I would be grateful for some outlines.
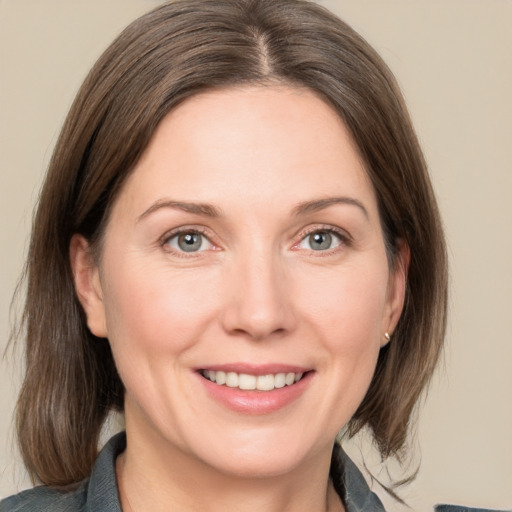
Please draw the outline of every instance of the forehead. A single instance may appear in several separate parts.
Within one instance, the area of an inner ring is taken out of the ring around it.
[[[338,114],[317,95],[308,89],[279,86],[258,86],[221,89],[198,94],[180,104],[163,119],[121,193],[128,194],[135,207],[140,208],[157,197],[167,195],[181,199],[217,203],[242,202],[246,208],[271,199],[282,205],[310,200],[313,195],[317,197],[349,194],[357,194],[367,201],[375,203],[374,193],[358,151],[348,130]]]

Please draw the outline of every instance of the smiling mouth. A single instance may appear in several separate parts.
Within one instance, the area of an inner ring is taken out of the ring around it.
[[[254,375],[243,373],[229,372],[209,370],[200,370],[200,374],[208,380],[220,386],[225,386],[242,390],[270,391],[292,385],[298,382],[309,372],[303,373],[297,372],[280,373],[261,375]]]

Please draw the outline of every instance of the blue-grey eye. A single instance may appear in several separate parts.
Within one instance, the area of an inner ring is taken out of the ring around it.
[[[206,237],[200,233],[195,232],[191,231],[192,232],[187,232],[179,233],[173,236],[168,240],[167,244],[173,249],[177,251],[190,253],[193,252],[198,252],[205,249],[209,247],[209,243]]]
[[[299,247],[305,249],[316,251],[324,251],[335,248],[341,244],[340,236],[335,233],[325,230],[320,230],[311,233],[308,235],[300,242]]]

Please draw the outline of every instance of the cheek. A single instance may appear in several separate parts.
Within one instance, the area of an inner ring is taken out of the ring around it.
[[[303,305],[302,310],[307,311],[310,319],[318,325],[323,325],[333,343],[347,344],[347,350],[360,347],[361,343],[374,341],[379,342],[382,323],[385,314],[387,294],[387,268],[380,264],[375,265],[349,266],[322,276],[316,275],[314,279],[304,280],[300,294]]]
[[[171,272],[164,267],[133,264],[129,266],[118,266],[110,273],[106,286],[105,300],[108,332],[110,341],[113,346],[122,346],[133,351],[166,351],[172,353],[179,353],[191,346],[198,337],[204,323],[212,314],[215,301],[207,293],[205,281],[191,272],[183,274]]]
[[[361,400],[373,376],[383,337],[382,325],[385,317],[387,293],[387,268],[381,265],[373,266],[367,265],[364,271],[351,267],[324,281],[322,292],[305,294],[303,311],[307,311],[307,317],[311,326],[320,335],[325,352],[322,364],[336,372],[332,379],[339,383],[335,388],[339,390],[352,390],[344,399],[351,395],[354,399],[354,403]],[[317,279],[316,284],[321,284]]]

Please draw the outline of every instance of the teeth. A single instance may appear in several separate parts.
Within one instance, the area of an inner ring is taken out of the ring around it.
[[[277,388],[281,388],[285,386],[285,384],[286,374],[282,373],[278,373],[280,374],[276,374],[274,380],[274,386]]]
[[[252,390],[269,391],[291,385],[297,382],[303,377],[303,373],[292,373],[294,372],[271,374],[256,376],[242,373],[207,370],[203,370],[202,375],[211,381],[219,385],[225,385],[232,388],[238,388],[242,390]]]
[[[257,381],[257,377],[252,375],[242,374],[241,373],[238,377],[238,387],[243,390],[252,390],[256,389]]]
[[[274,389],[275,379],[274,375],[271,374],[267,375],[257,376],[257,382],[256,386],[258,390],[265,391],[273,390]]]
[[[238,374],[233,372],[228,372],[227,374],[226,372],[226,377],[225,382],[226,386],[231,387],[233,388],[238,387]]]

